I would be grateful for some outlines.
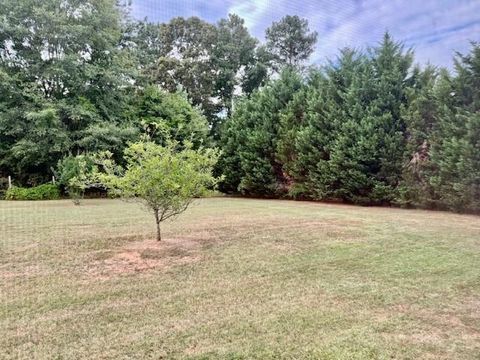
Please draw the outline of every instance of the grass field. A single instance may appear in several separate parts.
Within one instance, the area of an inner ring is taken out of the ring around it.
[[[0,358],[4,359],[177,359],[480,359],[480,217],[445,213],[381,208],[368,208],[300,202],[217,198],[201,200],[177,220],[166,224],[163,232],[165,241],[159,244],[153,240],[155,231],[153,217],[134,204],[111,200],[88,200],[77,208],[69,201],[33,202],[0,202]]]

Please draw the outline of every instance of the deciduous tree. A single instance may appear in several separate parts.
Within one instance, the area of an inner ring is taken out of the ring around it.
[[[310,57],[314,51],[314,47],[317,41],[318,33],[309,29],[308,20],[295,16],[287,15],[277,22],[274,22],[266,31],[266,42],[267,48],[274,56],[277,68],[282,68],[286,66],[294,67],[298,67]]]
[[[113,194],[124,198],[141,202],[153,213],[157,229],[157,240],[161,241],[161,222],[178,215],[185,211],[194,199],[203,195],[215,186],[217,180],[212,174],[212,170],[218,158],[218,151],[213,149],[203,149],[194,150],[190,145],[182,150],[177,149],[177,143],[171,142],[164,147],[151,142],[139,142],[130,145],[125,151],[125,159],[126,165],[124,169],[114,166],[108,157],[102,160],[106,174],[100,174],[99,178]]]

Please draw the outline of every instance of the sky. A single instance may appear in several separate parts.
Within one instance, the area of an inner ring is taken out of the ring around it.
[[[387,29],[396,40],[403,41],[406,46],[414,49],[417,63],[424,64],[428,63],[452,68],[452,57],[455,51],[466,53],[470,48],[470,41],[480,41],[480,0],[307,0],[303,1],[285,0],[132,0],[132,13],[135,18],[142,19],[146,17],[151,21],[165,22],[176,16],[196,16],[213,23],[231,13],[235,13],[245,19],[246,24],[251,34],[263,41],[266,28],[286,15],[296,15],[308,19],[311,29],[318,32],[318,41],[315,52],[312,56],[311,63],[323,64],[326,59],[333,59],[338,53],[338,49],[348,46],[360,49],[377,44]]]

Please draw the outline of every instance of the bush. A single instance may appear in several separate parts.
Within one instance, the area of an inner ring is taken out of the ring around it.
[[[74,157],[70,156],[66,157],[59,161],[57,168],[57,175],[59,184],[63,186],[75,205],[80,205],[80,199],[82,199],[86,190],[89,186],[89,175],[93,172],[94,164],[92,158],[86,155],[78,155]]]
[[[54,200],[60,198],[60,191],[57,185],[51,184],[44,184],[35,187],[29,188],[13,187],[7,190],[5,196],[5,200]]]

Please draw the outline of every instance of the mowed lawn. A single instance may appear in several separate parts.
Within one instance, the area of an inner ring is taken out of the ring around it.
[[[164,243],[155,243],[153,216],[135,204],[112,200],[86,200],[78,208],[69,201],[31,202],[0,202],[0,359],[352,359],[480,359],[480,217],[428,211],[360,207],[288,201],[213,198],[199,201],[175,221],[163,226]]]

